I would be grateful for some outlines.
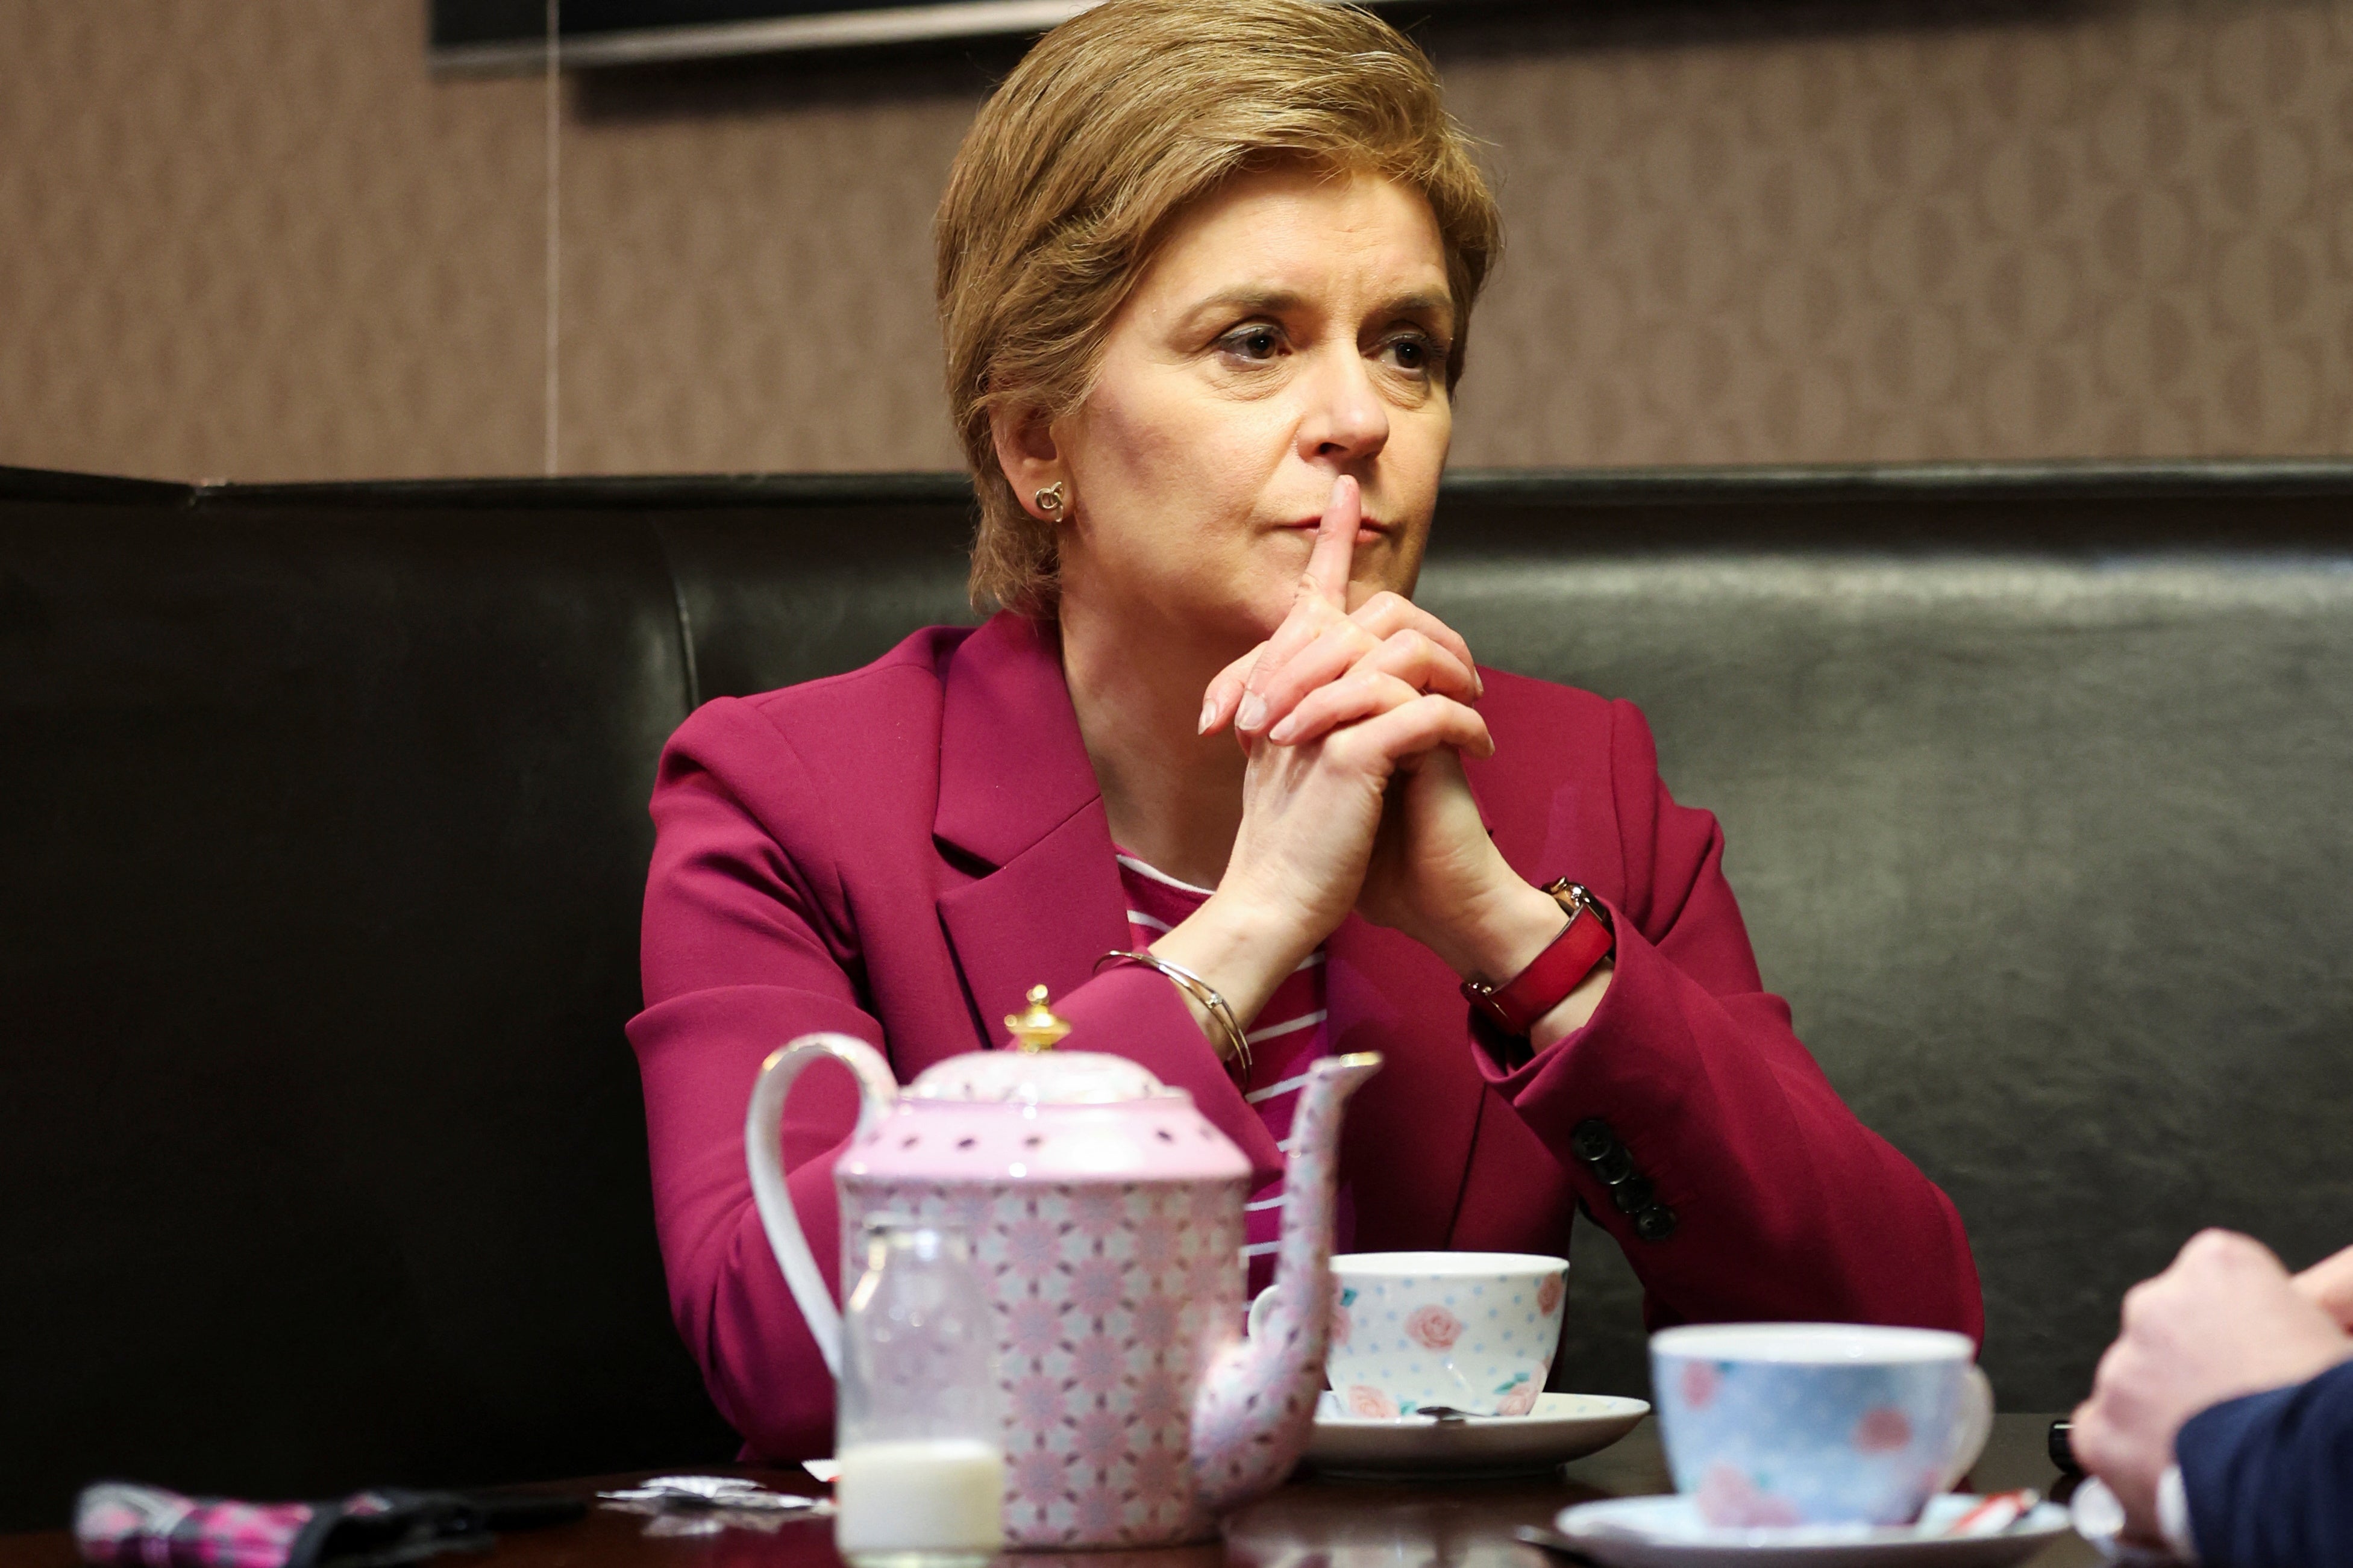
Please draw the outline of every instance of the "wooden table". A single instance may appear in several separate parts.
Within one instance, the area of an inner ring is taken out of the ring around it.
[[[1358,1482],[1302,1479],[1234,1517],[1221,1543],[1147,1552],[1030,1554],[1002,1559],[1005,1568],[1546,1568],[1548,1559],[1512,1539],[1516,1526],[1546,1523],[1565,1506],[1594,1499],[1664,1492],[1670,1485],[1651,1421],[1611,1448],[1564,1468],[1556,1479],[1463,1483]],[[711,1535],[649,1537],[644,1517],[599,1510],[576,1523],[504,1537],[488,1558],[501,1568],[842,1568],[832,1546],[829,1521],[792,1521],[770,1534],[735,1529]],[[1975,1489],[2052,1489],[2058,1479],[2044,1452],[2049,1415],[2002,1415],[1973,1479]],[[69,1568],[76,1560],[69,1533],[51,1531],[0,1537],[0,1568]],[[2032,1568],[2076,1568],[2100,1561],[2088,1546],[2070,1535],[2032,1559]],[[816,1489],[799,1471],[734,1470],[789,1491]],[[638,1479],[623,1476],[567,1483],[564,1489],[586,1492]],[[428,1562],[463,1568],[487,1559],[459,1553]]]

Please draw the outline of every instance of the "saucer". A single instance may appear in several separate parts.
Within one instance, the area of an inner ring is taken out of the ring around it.
[[[1953,1538],[1938,1534],[1983,1500],[1956,1493],[1932,1499],[1919,1523],[1906,1526],[1833,1525],[1720,1529],[1705,1524],[1690,1497],[1675,1495],[1618,1499],[1565,1509],[1555,1523],[1558,1532],[1608,1568],[2006,1568],[2032,1555],[2072,1528],[2066,1509],[2043,1501],[2002,1534]]]
[[[1619,1396],[1548,1393],[1538,1395],[1534,1411],[1518,1416],[1467,1416],[1441,1421],[1414,1416],[1390,1418],[1359,1417],[1344,1413],[1335,1394],[1325,1392],[1318,1406],[1305,1459],[1320,1472],[1336,1476],[1440,1479],[1538,1473],[1610,1446],[1638,1424],[1651,1408],[1646,1401]]]

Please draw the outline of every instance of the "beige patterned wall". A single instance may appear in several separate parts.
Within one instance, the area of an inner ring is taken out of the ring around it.
[[[2353,447],[2353,5],[2232,1],[2029,7],[2032,20],[1609,46],[1512,60],[1455,61],[1449,81],[1464,113],[1496,145],[1515,250],[1496,289],[1460,457],[1489,465],[2337,453]]]
[[[1889,25],[1895,3],[1822,10],[1743,6],[1615,6],[1618,23],[1526,19],[1451,24],[1430,34],[1462,116],[1494,145],[1512,247],[1479,323],[1456,458],[1478,465],[2335,453],[2353,447],[2353,0],[2049,0]],[[537,80],[435,80],[425,73],[419,0],[0,0],[0,462],[183,477],[273,479],[537,472],[543,460],[544,100]],[[561,466],[574,472],[950,467],[928,306],[929,210],[981,80],[971,65],[838,68],[797,62],[571,90],[564,103]]]

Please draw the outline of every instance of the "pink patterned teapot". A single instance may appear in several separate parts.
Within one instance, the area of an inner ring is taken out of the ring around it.
[[[1019,1049],[968,1053],[934,1065],[902,1090],[880,1053],[839,1033],[803,1036],[767,1058],[750,1103],[745,1135],[754,1190],[769,1241],[829,1368],[839,1376],[841,1320],[797,1222],[781,1163],[778,1131],[786,1090],[805,1065],[827,1056],[847,1064],[862,1086],[860,1119],[836,1166],[846,1281],[857,1276],[849,1252],[866,1219],[885,1214],[962,1229],[992,1294],[1006,1465],[1004,1533],[1011,1547],[1140,1547],[1210,1537],[1219,1516],[1280,1484],[1304,1449],[1324,1377],[1339,1117],[1345,1098],[1380,1066],[1376,1053],[1328,1058],[1315,1063],[1293,1121],[1274,1300],[1255,1338],[1241,1337],[1247,1159],[1195,1108],[1190,1096],[1122,1057],[1050,1048],[1069,1028],[1049,1012],[1039,986],[1027,1013],[1007,1018]]]

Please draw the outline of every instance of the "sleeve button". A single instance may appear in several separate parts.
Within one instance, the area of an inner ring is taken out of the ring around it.
[[[1647,1178],[1640,1175],[1633,1175],[1611,1185],[1610,1194],[1613,1204],[1621,1214],[1634,1215],[1651,1205],[1654,1193],[1653,1184]]]
[[[1662,1204],[1654,1202],[1640,1211],[1634,1217],[1634,1231],[1639,1239],[1654,1242],[1665,1239],[1677,1228],[1678,1219],[1674,1210]]]
[[[1579,1160],[1589,1164],[1604,1156],[1608,1152],[1620,1146],[1613,1129],[1605,1121],[1598,1118],[1589,1118],[1578,1122],[1572,1131],[1571,1139],[1573,1152]]]
[[[1589,1162],[1589,1168],[1598,1179],[1613,1186],[1628,1180],[1635,1173],[1631,1156],[1621,1143],[1613,1143],[1609,1149]]]

